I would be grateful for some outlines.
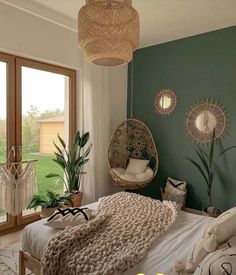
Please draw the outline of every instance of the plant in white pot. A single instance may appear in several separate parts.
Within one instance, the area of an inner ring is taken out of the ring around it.
[[[195,150],[196,153],[199,159],[199,162],[195,161],[195,160],[189,157],[187,159],[195,166],[202,176],[207,185],[208,205],[208,207],[204,210],[208,213],[213,215],[216,210],[212,204],[212,187],[216,172],[217,172],[217,163],[220,158],[228,151],[234,148],[236,148],[236,145],[231,146],[223,150],[216,156],[215,155],[215,130],[214,128],[210,144],[210,148],[209,153],[206,153],[202,148],[198,147]]]
[[[46,194],[35,194],[32,198],[27,208],[29,209],[34,208],[36,211],[37,207],[41,207],[41,215],[40,213],[41,218],[44,218],[49,216],[53,214],[55,210],[63,206],[64,203],[71,203],[71,195],[63,196],[60,195],[52,191],[48,190],[47,190]]]
[[[58,134],[58,139],[62,147],[62,150],[54,141],[53,143],[57,151],[54,153],[56,158],[52,160],[59,165],[63,169],[65,177],[55,173],[49,173],[45,178],[60,178],[64,183],[66,188],[66,192],[72,194],[71,200],[74,207],[78,207],[81,206],[83,194],[80,190],[81,177],[85,174],[84,169],[85,164],[89,161],[88,156],[92,147],[92,143],[86,147],[89,140],[89,131],[81,135],[79,131],[75,135],[73,144],[69,147],[67,147],[63,139]]]

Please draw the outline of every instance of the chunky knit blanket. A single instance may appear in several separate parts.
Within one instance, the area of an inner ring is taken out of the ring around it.
[[[87,223],[71,228],[68,227],[63,231],[52,238],[45,249],[41,260],[42,266],[42,274],[47,275],[112,275],[119,274],[143,260],[150,248],[160,235],[168,230],[173,224],[177,216],[177,207],[174,203],[165,201],[163,202],[132,193],[121,192],[110,196],[104,197],[99,204],[98,211],[95,217]]]

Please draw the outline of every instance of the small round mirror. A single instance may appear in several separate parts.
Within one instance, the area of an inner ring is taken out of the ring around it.
[[[198,129],[200,131],[204,133],[209,133],[213,132],[213,130],[216,126],[217,123],[215,115],[212,112],[208,111],[203,111],[203,112],[199,114],[196,118],[196,126]]]
[[[215,128],[215,138],[223,137],[222,136],[228,124],[228,116],[223,107],[219,106],[220,105],[212,100],[206,100],[199,103],[195,104],[190,110],[187,116],[187,126],[188,132],[193,139],[197,142],[201,143],[205,143],[210,142],[212,138],[213,131]]]
[[[163,89],[165,90],[161,90],[156,97],[155,104],[155,106],[156,112],[162,115],[168,115],[173,112],[175,108],[177,103],[177,99],[175,94],[172,90],[168,89]]]

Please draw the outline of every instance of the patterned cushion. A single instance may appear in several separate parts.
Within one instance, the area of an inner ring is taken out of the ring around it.
[[[87,222],[92,219],[95,214],[95,210],[90,209],[86,208],[67,208],[63,209],[59,209],[55,211],[53,215],[50,216],[44,224],[45,225],[52,227],[52,228],[63,229],[67,226],[76,226]]]
[[[186,194],[186,182],[184,181],[179,181],[168,177],[165,189],[165,194],[167,199],[171,201],[173,201],[181,205],[182,206],[184,206],[185,202]]]
[[[213,275],[232,274],[232,275],[236,274],[236,236],[230,239],[230,240],[219,247],[219,249],[207,255],[202,261],[194,273],[194,275],[204,275],[215,274]]]
[[[171,184],[172,186],[177,188],[182,191],[186,191],[186,187],[187,185],[186,181],[178,180],[168,177],[167,181],[167,185]]]

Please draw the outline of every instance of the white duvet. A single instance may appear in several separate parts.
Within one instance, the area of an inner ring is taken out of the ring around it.
[[[173,274],[173,267],[176,260],[180,260],[185,258],[191,249],[198,240],[204,229],[212,220],[211,218],[180,211],[176,222],[174,226],[160,238],[158,238],[157,242],[149,252],[147,258],[133,268],[123,273],[123,275],[135,275],[142,272],[148,275],[154,275],[157,273],[165,273],[165,275]],[[22,236],[22,245],[23,249],[38,259],[41,259],[43,250],[51,237],[60,230],[44,226],[45,220],[41,220],[25,227]],[[98,203],[88,205],[89,208],[96,209]]]

